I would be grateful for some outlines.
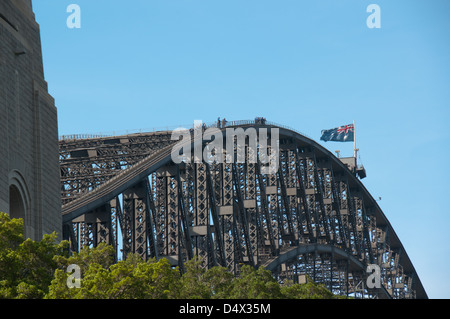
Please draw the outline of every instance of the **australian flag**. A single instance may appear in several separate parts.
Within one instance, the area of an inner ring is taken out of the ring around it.
[[[346,125],[331,129],[327,130],[323,130],[321,131],[322,135],[320,139],[326,142],[328,141],[345,142],[353,142],[354,140],[354,124],[348,124],[350,125]]]

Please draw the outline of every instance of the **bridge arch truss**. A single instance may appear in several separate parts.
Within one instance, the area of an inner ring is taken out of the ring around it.
[[[60,140],[61,188],[63,204],[63,236],[71,242],[72,249],[76,251],[85,246],[95,246],[102,241],[112,245],[125,256],[130,253],[137,253],[144,258],[165,258],[182,269],[186,261],[197,255],[206,267],[221,265],[237,273],[241,264],[267,267],[281,281],[303,282],[307,277],[322,283],[334,293],[357,297],[402,298],[427,298],[424,288],[403,246],[385,215],[359,179],[357,168],[350,159],[340,159],[314,141],[295,131],[272,123],[243,121],[227,123],[226,128],[219,128],[226,142],[226,129],[279,130],[279,165],[271,175],[262,173],[264,164],[248,160],[254,155],[247,139],[244,147],[245,161],[241,163],[210,163],[206,161],[175,164],[170,157],[175,142],[170,139],[171,132],[154,132],[118,136]],[[367,268],[371,263],[380,267],[382,288],[372,290],[366,286]]]

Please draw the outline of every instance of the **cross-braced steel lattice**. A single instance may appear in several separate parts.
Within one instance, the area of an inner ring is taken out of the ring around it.
[[[401,243],[383,212],[358,178],[358,168],[354,158],[340,159],[312,140],[292,130],[275,124],[250,121],[228,122],[220,131],[226,145],[227,129],[266,129],[270,140],[272,130],[277,130],[278,165],[269,174],[265,173],[268,164],[262,162],[259,148],[250,147],[250,133],[242,146],[233,142],[233,150],[221,149],[225,158],[235,158],[237,152],[243,151],[245,161],[196,161],[193,155],[179,164],[172,162],[171,152],[176,141],[171,140],[171,132],[162,132],[84,139],[60,140],[61,188],[63,204],[64,237],[70,240],[73,250],[105,242],[114,246],[122,259],[130,253],[136,253],[145,258],[165,258],[182,270],[185,262],[195,256],[199,257],[205,267],[220,265],[238,273],[241,265],[263,266],[272,271],[279,281],[304,282],[308,277],[327,286],[333,293],[358,297],[399,298],[427,298],[426,293],[414,268]],[[381,288],[370,288],[367,283],[367,265],[376,265],[380,268]],[[267,142],[269,154],[274,146]],[[202,145],[204,149],[210,143],[207,139]]]

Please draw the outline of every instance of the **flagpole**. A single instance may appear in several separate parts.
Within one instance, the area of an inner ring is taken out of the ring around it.
[[[354,152],[355,162],[357,157],[356,142],[356,133],[355,120],[353,120],[354,137]]]

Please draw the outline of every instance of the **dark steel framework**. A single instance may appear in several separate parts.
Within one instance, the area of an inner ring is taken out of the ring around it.
[[[165,258],[182,269],[186,261],[198,255],[205,267],[220,265],[238,273],[241,263],[269,268],[279,281],[304,282],[308,275],[312,280],[325,284],[333,293],[361,298],[428,298],[412,264],[394,230],[376,202],[360,181],[354,159],[339,159],[316,142],[293,130],[276,124],[251,121],[227,122],[227,128],[279,129],[279,167],[275,174],[262,174],[262,163],[248,161],[251,148],[245,147],[246,161],[242,163],[173,163],[170,156],[175,141],[171,141],[171,131],[166,131],[118,136],[60,140],[61,191],[63,204],[63,237],[70,240],[73,251],[104,242],[113,245],[124,259],[129,253],[136,253],[145,258]],[[381,288],[368,288],[366,282],[368,274],[366,270],[369,264],[379,265],[381,272]],[[221,128],[225,139],[226,128]]]

